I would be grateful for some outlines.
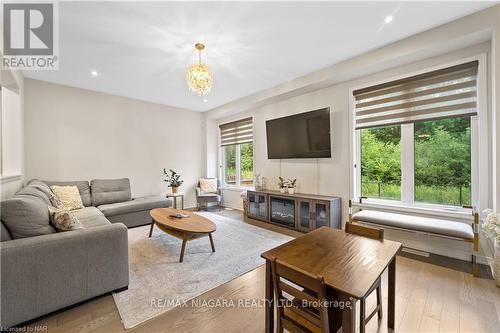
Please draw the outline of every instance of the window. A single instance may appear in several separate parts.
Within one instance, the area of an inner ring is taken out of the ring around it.
[[[458,206],[471,205],[471,140],[470,117],[466,118],[457,118],[417,123],[414,125],[415,169],[415,202],[421,202]]]
[[[249,118],[226,124],[220,125],[221,140],[222,160],[221,171],[223,180],[226,185],[245,186],[253,186],[253,128],[252,119]]]
[[[244,186],[252,186],[254,177],[253,172],[253,143],[246,143],[240,145],[240,167],[241,173],[240,184]]]
[[[401,134],[401,126],[390,126],[381,128],[361,129],[361,192],[362,196],[368,197],[400,200],[401,196],[401,148],[400,144]]]
[[[235,145],[229,145],[223,147],[224,164],[224,179],[226,184],[236,185],[236,150],[237,146]]]
[[[456,206],[471,205],[472,165],[471,161],[473,141],[472,133],[475,122],[471,121],[476,115],[477,77],[478,61],[459,65],[354,91],[355,105],[355,125],[360,168],[357,172],[356,192],[362,196],[370,198],[396,200],[408,203],[421,203]]]

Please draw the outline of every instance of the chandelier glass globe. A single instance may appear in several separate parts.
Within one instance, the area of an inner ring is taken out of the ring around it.
[[[209,94],[211,90],[213,82],[213,77],[207,65],[201,62],[201,51],[206,47],[202,44],[198,42],[195,46],[199,53],[199,62],[190,66],[187,73],[187,83],[190,90],[200,96],[205,96]]]

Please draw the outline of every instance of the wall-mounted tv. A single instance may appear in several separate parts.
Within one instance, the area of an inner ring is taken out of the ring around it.
[[[327,158],[331,157],[330,120],[330,108],[325,108],[317,110],[266,121],[267,149],[269,159],[313,158]]]

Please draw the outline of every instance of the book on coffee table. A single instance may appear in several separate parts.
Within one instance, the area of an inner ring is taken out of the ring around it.
[[[189,217],[191,215],[179,213],[177,214],[173,214],[169,215],[169,217],[174,218],[178,218],[180,219]]]

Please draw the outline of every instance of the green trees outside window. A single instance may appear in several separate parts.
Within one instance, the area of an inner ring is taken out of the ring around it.
[[[401,130],[400,126],[390,126],[388,127],[365,129],[361,129],[361,165],[362,195],[367,197],[397,200],[401,200],[401,147],[400,142],[401,134]]]
[[[229,145],[223,147],[224,160],[224,167],[225,173],[224,171],[225,183],[227,184],[236,185],[236,145]]]
[[[420,202],[447,205],[459,206],[471,204],[471,140],[470,117],[464,118],[454,118],[431,121],[418,122],[413,125],[413,148],[402,146],[401,139],[401,125],[361,130],[361,192],[364,197],[401,200],[401,161],[402,149],[413,149],[414,159],[414,173],[413,177],[414,189],[413,197],[415,202]]]
[[[246,143],[240,145],[240,153],[241,181],[241,185],[246,186],[252,186],[253,184],[254,171],[253,164],[253,143]]]
[[[230,185],[253,186],[253,143],[243,143],[245,144],[223,146],[224,168],[224,173],[225,183]]]
[[[416,123],[414,127],[415,162],[415,201],[459,206],[471,204],[471,140],[470,117],[466,118],[456,118]]]

